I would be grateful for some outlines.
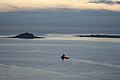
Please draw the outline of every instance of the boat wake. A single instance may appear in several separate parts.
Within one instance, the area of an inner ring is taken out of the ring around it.
[[[116,65],[108,63],[102,63],[94,61],[81,59],[73,59],[73,62],[80,62],[90,64],[96,65],[100,65],[110,67],[120,68],[120,65]]]

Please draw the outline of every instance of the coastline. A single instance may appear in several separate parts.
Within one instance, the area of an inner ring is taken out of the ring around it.
[[[84,35],[80,34],[82,35],[75,35],[75,37],[90,37],[103,38],[120,38],[120,35],[113,35],[107,34],[109,35],[105,34],[92,34]]]

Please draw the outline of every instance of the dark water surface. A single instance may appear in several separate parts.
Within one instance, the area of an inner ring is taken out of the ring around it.
[[[31,40],[21,39],[14,39],[0,38],[0,80],[119,80],[120,78],[120,42],[108,41],[93,41],[85,40],[87,41],[81,40],[57,40],[41,39],[43,40],[35,39]],[[70,59],[65,61],[61,61],[60,56],[64,53],[71,58]]]

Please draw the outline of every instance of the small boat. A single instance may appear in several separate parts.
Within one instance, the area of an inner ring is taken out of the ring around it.
[[[67,57],[67,56],[63,54],[61,57],[62,60],[69,59],[69,57]]]
[[[64,57],[64,59],[69,59],[69,57]]]

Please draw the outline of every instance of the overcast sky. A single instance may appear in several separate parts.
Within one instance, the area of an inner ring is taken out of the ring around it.
[[[0,12],[16,11],[22,10],[26,10],[41,9],[56,9],[61,8],[70,9],[85,10],[89,9],[94,10],[99,10],[97,9],[101,10],[105,10],[116,11],[120,11],[120,5],[116,2],[120,0],[0,0]],[[102,3],[100,2],[102,1],[103,3],[104,4],[101,4],[93,3],[94,1]],[[110,1],[112,3],[112,2],[115,4],[110,4],[109,5]],[[107,4],[104,3],[108,3],[109,4]]]
[[[51,29],[63,27],[64,28],[69,28],[73,29],[74,28],[79,29],[77,28],[84,30],[84,28],[88,30],[93,28],[95,29],[97,28],[103,30],[108,30],[106,29],[114,30],[114,32],[117,30],[119,34],[120,26],[120,0],[0,0],[0,31],[4,32],[6,29],[11,28],[18,29],[18,27],[26,26],[30,26],[33,27],[37,26],[36,30],[38,27],[43,30],[43,26],[46,27],[45,29],[49,27],[51,26],[52,27]],[[47,23],[49,24],[46,24]],[[52,23],[54,24],[51,24]],[[90,29],[87,29],[88,28]]]

